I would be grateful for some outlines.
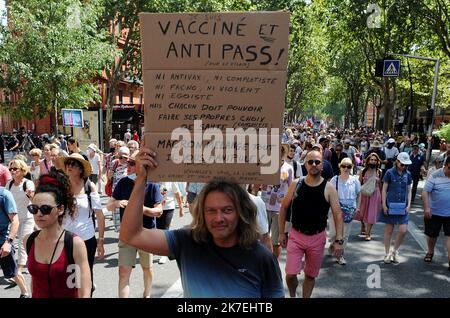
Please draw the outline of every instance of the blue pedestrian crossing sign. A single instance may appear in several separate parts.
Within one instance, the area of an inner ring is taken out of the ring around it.
[[[383,76],[386,77],[398,77],[400,73],[400,60],[384,60],[383,63]]]

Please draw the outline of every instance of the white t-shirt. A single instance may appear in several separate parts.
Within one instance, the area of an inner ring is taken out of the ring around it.
[[[95,235],[95,231],[91,213],[89,206],[89,202],[86,194],[81,194],[76,196],[76,204],[77,208],[73,219],[68,215],[66,214],[63,220],[63,227],[67,230],[77,235],[85,241],[91,239]],[[91,202],[93,210],[102,210],[99,194],[95,192],[91,192]]]
[[[268,198],[268,202],[266,203],[266,207],[268,211],[279,212],[281,205],[282,200],[287,193],[288,189],[294,178],[294,172],[292,166],[286,162],[284,162],[280,170],[280,184],[275,186],[268,186],[266,192]]]
[[[295,152],[293,159],[294,160],[299,162],[300,161],[300,157],[302,153],[303,150],[302,149],[300,146],[297,146]]]
[[[92,158],[89,156],[88,155],[89,162],[92,168],[92,174],[100,175],[99,174],[99,164],[100,158],[99,154],[95,153],[94,157]]]
[[[38,180],[40,175],[40,164],[36,164],[33,160],[30,165],[32,169],[34,166],[34,170],[31,170],[30,168],[30,173],[32,177],[32,180]]]
[[[126,132],[124,135],[124,139],[125,143],[126,143],[131,140],[131,134],[130,132]]]
[[[255,205],[256,205],[257,209],[257,217],[258,231],[261,235],[265,234],[269,232],[268,223],[267,213],[266,210],[266,206],[264,202],[261,198],[249,193],[249,195]]]
[[[338,180],[338,195],[339,201],[343,204],[349,205],[355,208],[357,207],[357,197],[361,190],[361,186],[358,177],[350,175],[348,179],[344,182],[340,177]],[[336,179],[339,176],[335,176],[329,181],[336,189]]]
[[[180,192],[178,186],[176,182],[161,182],[160,185],[160,189],[161,193],[166,193],[163,197],[164,204],[163,206],[163,210],[171,210],[175,209],[175,193]],[[165,189],[166,191],[163,190]]]
[[[26,189],[33,191],[35,191],[35,186],[33,182],[24,178],[18,186],[14,185],[14,180],[9,181],[6,185],[5,189],[9,189],[10,182],[12,182],[11,190],[9,190],[12,194],[16,203],[19,220],[33,219],[33,215],[28,211],[27,206],[32,203],[23,190],[23,184],[26,180]]]
[[[386,147],[385,146],[384,150],[386,157],[386,159],[391,159],[395,157],[399,154],[399,150],[395,147],[393,147],[390,149]]]

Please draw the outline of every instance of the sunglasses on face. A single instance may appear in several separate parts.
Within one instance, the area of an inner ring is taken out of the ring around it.
[[[67,160],[69,161],[66,161],[65,165],[67,166],[71,166],[80,167],[79,163],[77,161],[71,160]]]
[[[409,166],[401,163],[400,162],[400,167],[406,167],[404,166],[408,167]]]
[[[45,205],[41,205],[40,207],[34,204],[30,204],[32,205],[28,205],[27,208],[30,213],[36,215],[40,210],[43,215],[49,215],[52,211],[55,208],[60,206],[61,205],[53,206]]]
[[[137,164],[134,162],[128,162],[128,164],[127,162],[128,166],[134,166]]]
[[[12,167],[8,169],[10,170],[8,171],[17,171],[21,169],[16,167]]]
[[[345,168],[350,169],[352,168],[352,165],[341,165],[341,168]]]
[[[118,156],[119,161],[120,160],[123,159],[127,159],[127,157],[123,156]]]
[[[309,160],[306,162],[310,165],[316,164],[315,165],[317,166],[321,164],[323,162],[320,160]]]

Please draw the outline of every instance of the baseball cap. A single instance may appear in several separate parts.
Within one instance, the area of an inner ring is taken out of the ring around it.
[[[130,154],[130,151],[128,147],[124,146],[123,146],[121,147],[120,147],[118,152],[123,154],[128,155]]]
[[[350,144],[351,142],[351,140],[349,139],[345,139],[344,142],[346,144]]]
[[[387,142],[388,144],[395,143],[395,140],[393,138],[389,138]]]
[[[399,160],[401,164],[408,165],[412,164],[412,163],[408,154],[409,153],[403,152],[402,152],[398,154],[397,159],[398,160]]]
[[[96,145],[91,143],[87,148],[95,152],[97,152],[97,150],[98,150]]]

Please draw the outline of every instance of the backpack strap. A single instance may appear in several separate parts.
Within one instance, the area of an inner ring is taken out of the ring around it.
[[[14,181],[15,180],[11,179],[8,184],[8,190],[10,191],[12,187]]]
[[[68,261],[69,264],[75,264],[75,262],[73,256],[73,233],[69,231],[66,230],[65,232],[64,239],[64,246],[66,254]]]
[[[34,242],[36,237],[39,235],[40,231],[41,230],[37,230],[37,231],[32,232],[29,236],[26,243],[26,249],[27,255],[29,255],[31,248]]]
[[[48,174],[49,170],[48,165],[46,159],[43,160],[45,161],[43,161],[46,168]]]
[[[296,178],[297,166],[297,161],[295,160],[293,160],[294,176],[293,175],[294,179]]]
[[[89,206],[90,212],[89,217],[92,217],[93,212],[91,198],[91,190],[92,182],[88,179],[87,179],[84,185],[84,189],[88,199]]]

